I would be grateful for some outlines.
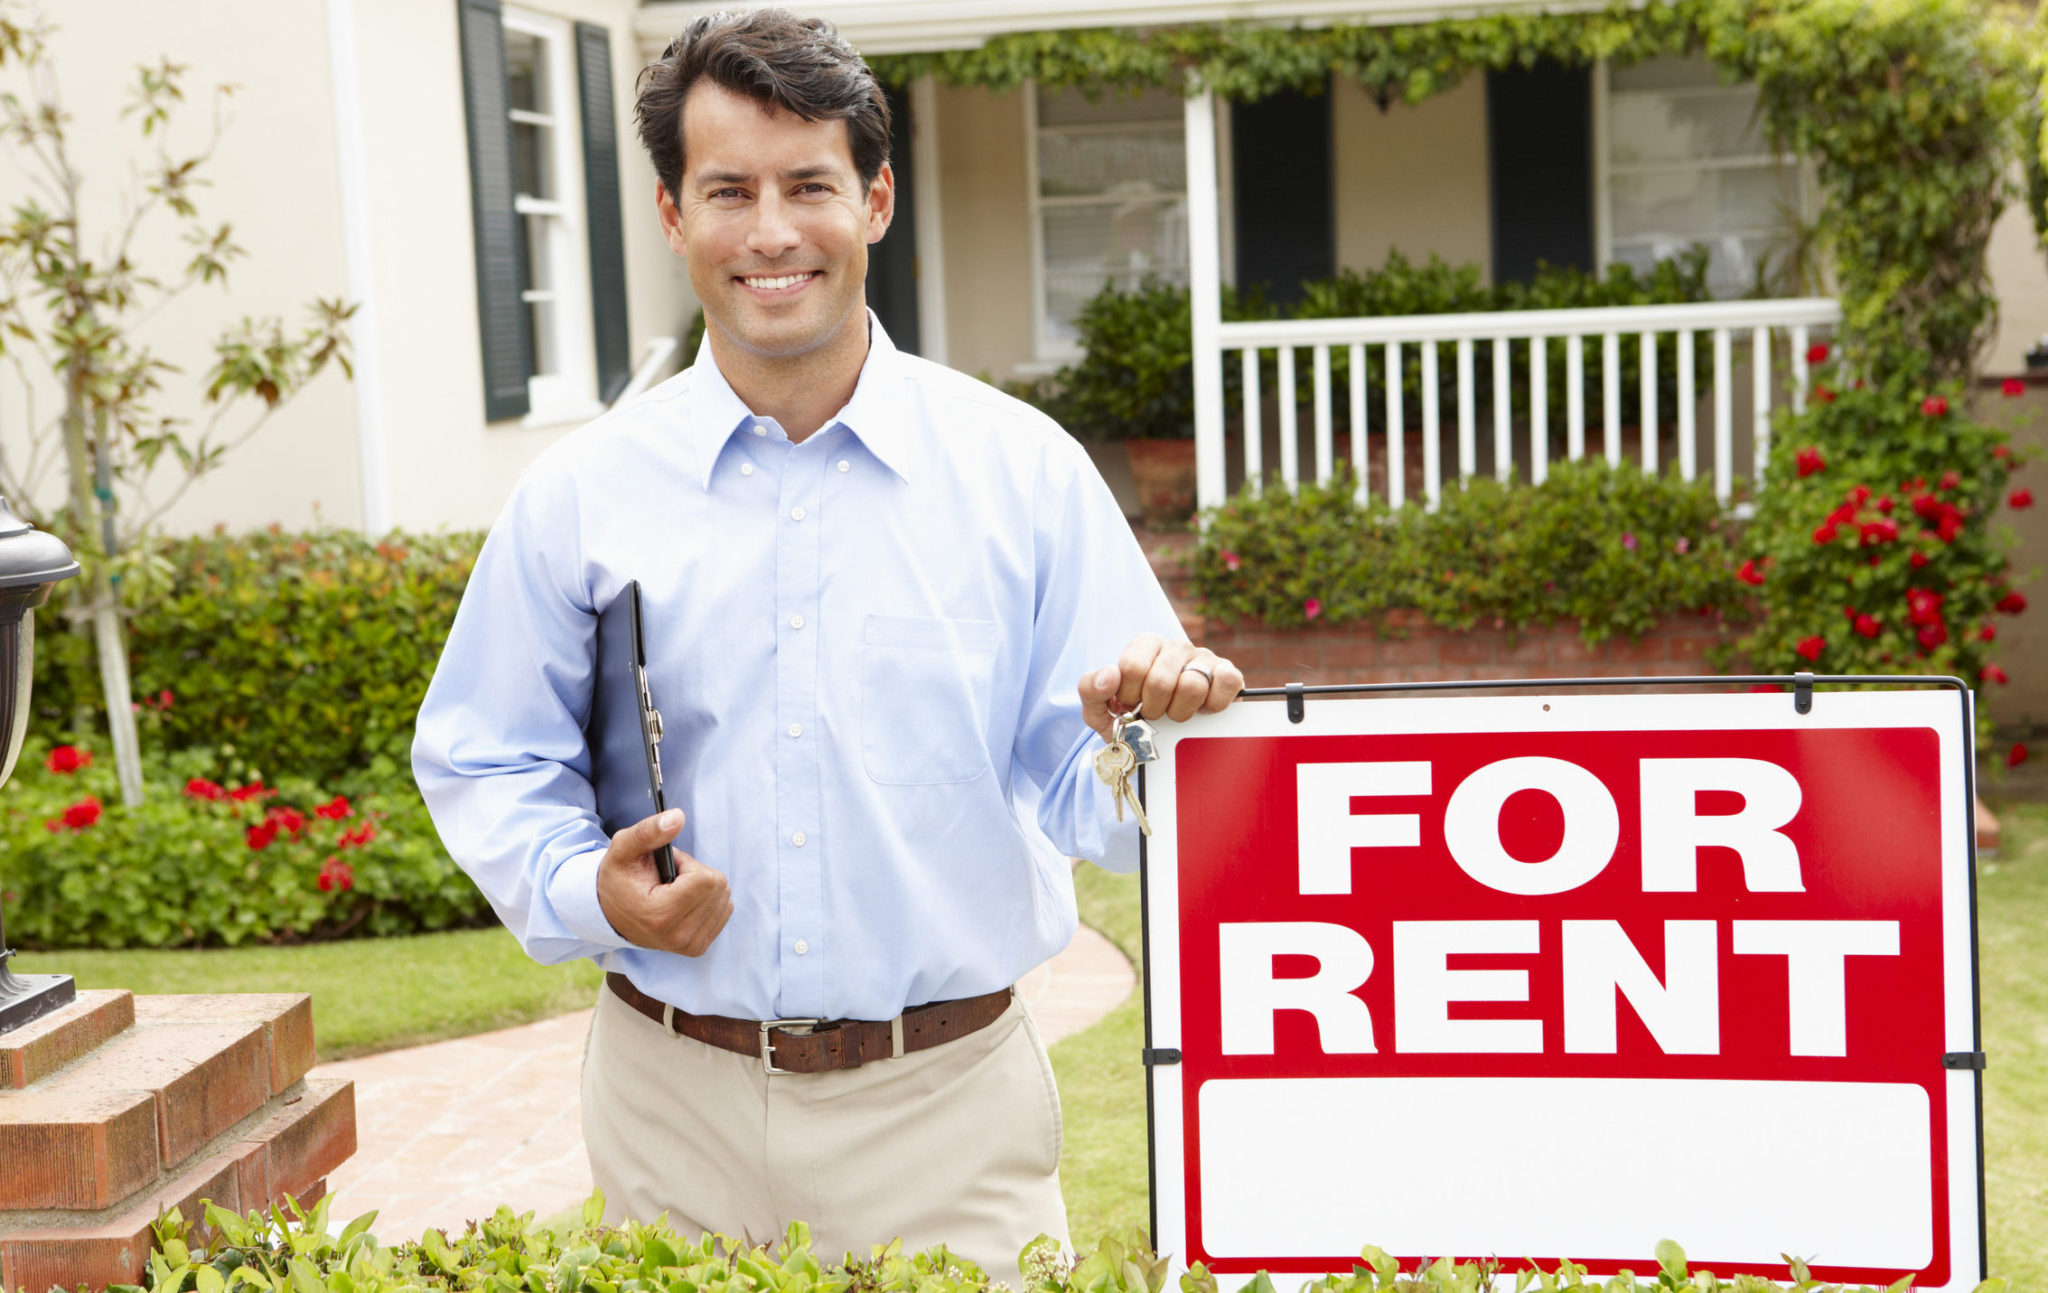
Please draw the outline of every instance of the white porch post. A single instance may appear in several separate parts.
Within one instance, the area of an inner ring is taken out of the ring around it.
[[[1212,92],[1202,90],[1185,98],[1185,135],[1188,214],[1190,291],[1197,469],[1197,502],[1203,508],[1222,505],[1226,497],[1224,449],[1224,384],[1218,337],[1221,321],[1220,200],[1216,151],[1216,101]]]

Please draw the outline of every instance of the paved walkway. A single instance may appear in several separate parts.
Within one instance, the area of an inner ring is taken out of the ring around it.
[[[500,1202],[545,1219],[583,1202],[592,1188],[580,1127],[579,1074],[589,1009],[521,1027],[319,1066],[312,1076],[350,1078],[356,1085],[359,1148],[355,1156],[328,1179],[338,1222],[376,1208],[374,1231],[385,1243],[418,1238],[427,1227],[458,1228],[468,1219],[488,1216]],[[1125,956],[1103,936],[1084,926],[1066,950],[1030,973],[1020,984],[1047,1044],[1092,1025],[1131,993],[1136,979]]]

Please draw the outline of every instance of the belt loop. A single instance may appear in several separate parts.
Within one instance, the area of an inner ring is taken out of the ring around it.
[[[676,1035],[676,1030],[673,1023],[675,1008],[673,1004],[664,1002],[662,1006],[662,1025],[665,1031],[669,1031],[672,1035]]]
[[[903,1016],[899,1014],[890,1021],[892,1050],[890,1058],[900,1058],[905,1054]]]

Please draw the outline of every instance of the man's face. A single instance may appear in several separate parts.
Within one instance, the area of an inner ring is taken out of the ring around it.
[[[846,122],[834,119],[811,122],[704,81],[691,90],[682,110],[685,164],[678,201],[659,192],[662,227],[672,249],[687,260],[691,282],[711,328],[746,352],[768,359],[810,354],[838,337],[851,322],[864,326],[866,246],[881,239],[893,213],[893,176],[886,164],[872,185],[863,187],[855,167]]]

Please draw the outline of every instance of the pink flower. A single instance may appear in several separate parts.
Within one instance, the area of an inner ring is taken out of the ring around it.
[[[1306,618],[1312,620],[1317,618],[1321,615],[1323,607],[1320,601],[1314,598],[1309,598],[1304,602],[1303,611]]]
[[[1636,537],[1632,531],[1625,531],[1621,538],[1622,546],[1629,551],[1636,551],[1638,544]]]
[[[2022,379],[2015,377],[2007,377],[2001,383],[2001,394],[2007,398],[2019,397],[2025,393],[2025,383]]]
[[[2003,685],[2009,682],[2006,672],[1997,663],[1988,663],[1979,672],[1980,681],[1990,682]]]
[[[1689,537],[1681,536],[1674,544],[1674,552],[1681,556],[1689,553],[1690,543]]]
[[[1228,571],[1234,572],[1239,571],[1241,564],[1241,558],[1233,551],[1226,550],[1219,554],[1220,559]]]

